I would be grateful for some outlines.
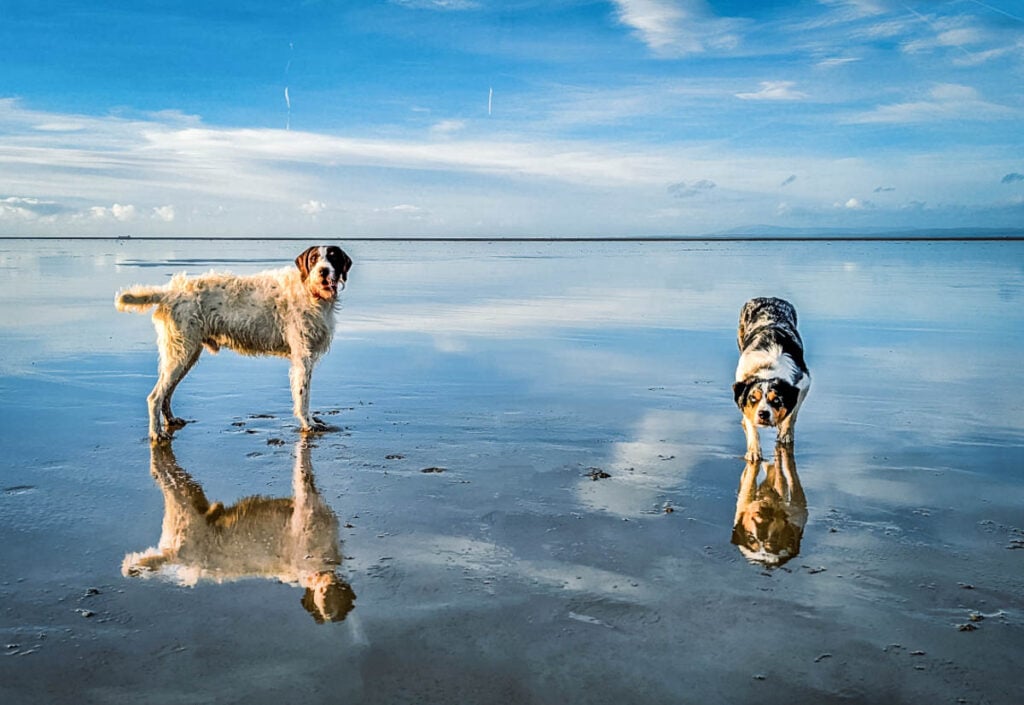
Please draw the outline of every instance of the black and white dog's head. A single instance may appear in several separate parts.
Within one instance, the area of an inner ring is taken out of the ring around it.
[[[750,378],[735,382],[733,388],[736,403],[746,417],[756,425],[766,427],[777,427],[796,407],[800,397],[800,389],[786,379],[778,378],[762,379]]]
[[[296,258],[295,263],[300,271],[302,280],[308,287],[313,297],[333,302],[340,290],[344,288],[347,281],[347,275],[352,265],[352,259],[338,246],[313,246],[308,248]]]
[[[774,298],[755,298],[746,303],[741,312],[738,334],[738,343],[741,353],[733,389],[735,402],[751,425],[765,427],[778,427],[788,417],[795,413],[810,383],[809,371],[804,360],[803,344],[797,329],[796,310],[785,300]]]

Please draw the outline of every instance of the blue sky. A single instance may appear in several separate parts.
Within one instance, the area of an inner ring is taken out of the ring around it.
[[[1006,0],[757,2],[703,2],[692,0],[431,0],[223,2],[0,0],[0,235],[375,236],[584,236],[697,235],[754,225],[790,228],[1021,227],[1024,220],[1024,5]]]

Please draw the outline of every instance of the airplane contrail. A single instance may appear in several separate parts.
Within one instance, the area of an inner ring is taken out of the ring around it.
[[[488,102],[488,115],[491,116],[492,112],[493,91],[493,87],[490,87],[489,91]]]

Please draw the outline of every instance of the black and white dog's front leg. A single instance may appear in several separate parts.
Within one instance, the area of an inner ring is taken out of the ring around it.
[[[745,459],[748,463],[759,463],[762,459],[760,440],[757,425],[744,415],[742,419],[742,424],[746,437],[747,449]]]
[[[316,362],[315,357],[308,356],[293,356],[289,373],[290,383],[293,400],[293,408],[294,414],[299,421],[303,432],[321,432],[329,430],[327,425],[310,414],[310,388],[312,372]]]

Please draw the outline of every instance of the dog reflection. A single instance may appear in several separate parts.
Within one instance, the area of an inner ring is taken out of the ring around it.
[[[765,479],[758,484],[762,463],[758,460],[748,460],[741,477],[732,538],[732,542],[749,561],[773,567],[781,566],[799,553],[803,531],[807,518],[806,499],[796,469],[792,444],[777,444],[773,461],[765,466]]]
[[[159,545],[142,552],[127,554],[121,570],[126,577],[148,577],[157,575],[190,587],[202,580],[223,582],[255,577],[274,579],[306,588],[301,603],[318,623],[342,621],[354,607],[355,593],[337,574],[342,559],[337,518],[316,489],[307,443],[297,443],[293,475],[293,497],[273,498],[258,496],[246,498],[229,507],[208,500],[200,484],[178,465],[170,443],[151,445],[151,471],[164,495],[165,511]]]

